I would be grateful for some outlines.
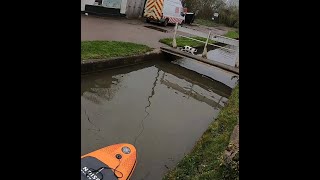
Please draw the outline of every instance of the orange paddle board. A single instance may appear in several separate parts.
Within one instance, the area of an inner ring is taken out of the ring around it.
[[[128,180],[131,176],[133,172],[136,165],[136,161],[137,157],[136,149],[133,145],[124,143],[122,144],[117,144],[105,147],[92,152],[85,155],[81,156],[81,180]]]

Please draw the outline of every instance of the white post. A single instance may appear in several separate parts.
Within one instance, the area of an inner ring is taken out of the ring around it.
[[[176,23],[175,28],[173,29],[175,29],[174,33],[173,40],[172,44],[173,48],[177,48],[176,37],[177,30],[178,26],[178,23]]]
[[[207,47],[208,41],[210,37],[211,33],[211,31],[210,31],[207,38],[204,48],[202,55],[202,57],[207,58]]]
[[[236,52],[236,56],[235,67],[239,68],[239,47],[237,47]]]

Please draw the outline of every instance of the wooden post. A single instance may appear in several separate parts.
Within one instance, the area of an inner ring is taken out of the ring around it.
[[[178,23],[176,23],[174,30],[175,30],[174,33],[173,40],[172,44],[173,48],[177,48],[176,37],[177,29],[178,27]]]
[[[207,47],[208,41],[210,37],[211,33],[211,31],[210,31],[207,38],[204,48],[202,55],[203,58],[207,58]]]

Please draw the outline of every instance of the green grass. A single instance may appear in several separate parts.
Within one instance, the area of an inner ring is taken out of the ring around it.
[[[147,52],[152,50],[153,49],[145,45],[142,45],[128,42],[106,41],[82,41],[81,44],[81,60],[94,59],[106,59],[116,57],[121,57],[135,55],[143,54]]]
[[[181,160],[175,168],[169,171],[163,179],[166,180],[180,179],[187,180],[217,180],[224,179],[222,174],[225,174],[223,166],[220,166],[221,162],[221,157],[229,142],[230,136],[233,130],[237,123],[239,115],[239,86],[236,86],[233,91],[226,106],[220,111],[219,115],[216,120],[212,123],[196,144],[192,151]]]
[[[215,27],[220,26],[220,25],[216,23],[212,20],[199,19],[195,19],[193,23],[196,24],[202,25],[210,27]]]
[[[177,45],[178,47],[182,47],[187,45],[193,47],[197,48],[198,47],[203,47],[204,45],[204,43],[203,43],[186,38],[182,37],[177,37],[176,39]],[[235,31],[228,31],[224,36],[232,38],[239,38],[239,34]],[[171,38],[163,38],[165,39],[161,39],[158,41],[164,44],[168,45],[172,47],[172,43],[173,39]],[[200,40],[205,42],[206,40],[206,38],[198,37],[192,37],[192,38]],[[209,40],[209,43],[215,43],[215,41],[211,40]]]
[[[205,44],[201,42],[195,41],[187,38],[181,37],[177,37],[176,39],[177,45],[178,47],[182,47],[188,45],[186,46],[196,47],[194,48],[199,47],[203,47]],[[171,38],[163,38],[165,39],[160,39],[159,42],[166,44],[172,47],[172,43],[173,39]],[[198,37],[192,37],[192,38],[206,42],[206,38]],[[207,41],[210,43],[215,43],[215,41],[211,40]]]
[[[239,34],[235,31],[228,31],[224,36],[231,38],[235,38],[233,39],[239,38]]]

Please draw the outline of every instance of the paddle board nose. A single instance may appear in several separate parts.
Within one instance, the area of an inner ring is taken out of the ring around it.
[[[112,180],[117,179],[122,180],[126,180],[130,178],[136,166],[137,154],[136,148],[132,144],[122,143],[120,144],[116,144],[105,147],[92,152],[85,155],[81,156],[81,175],[83,180],[88,179],[103,180]]]

